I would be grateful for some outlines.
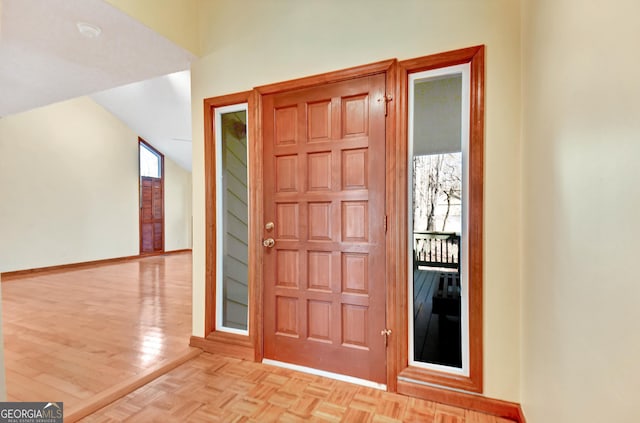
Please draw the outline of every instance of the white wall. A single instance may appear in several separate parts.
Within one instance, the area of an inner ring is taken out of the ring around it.
[[[524,245],[523,254],[523,355],[522,400],[528,423],[578,422],[583,423],[635,423],[640,421],[640,337],[638,327],[640,320],[640,278],[637,274],[640,196],[640,57],[638,53],[640,2],[633,0],[594,1],[564,0],[527,0],[524,7],[523,118]]]
[[[520,2],[511,0],[457,1],[413,0],[330,0],[307,2],[292,0],[269,1],[247,0],[222,0],[215,2],[203,2],[200,15],[201,51],[207,55],[192,64],[194,253],[193,258],[193,335],[204,336],[205,214],[203,139],[203,98],[243,91],[262,84],[271,83],[396,57],[406,59],[481,44],[487,45],[485,200],[484,349],[485,392],[487,396],[516,401],[520,400],[520,196]]]
[[[102,259],[135,255],[139,253],[138,147],[137,136],[120,121],[86,96],[0,119],[0,272],[4,272]],[[179,207],[188,210],[190,198],[188,185],[189,173],[174,170],[176,165],[167,162],[167,217],[170,224],[166,232],[167,248],[189,248],[190,244],[186,230],[191,212],[178,212]],[[185,218],[186,223],[175,224],[177,220]],[[178,175],[177,182],[171,175]],[[174,203],[173,195],[179,195]]]

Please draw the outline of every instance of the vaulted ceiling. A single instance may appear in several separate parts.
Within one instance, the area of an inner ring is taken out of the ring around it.
[[[78,96],[89,95],[122,120],[136,132],[185,168],[190,169],[191,157],[190,103],[189,74],[175,72],[188,70],[194,55],[102,0],[0,0],[0,117],[21,112]],[[78,23],[86,23],[99,28],[100,35],[92,37],[84,35],[78,29]]]
[[[173,160],[184,169],[191,171],[192,156],[191,141],[192,130],[191,125],[190,71],[187,70],[111,89],[91,95],[93,99],[117,117],[144,139]]]

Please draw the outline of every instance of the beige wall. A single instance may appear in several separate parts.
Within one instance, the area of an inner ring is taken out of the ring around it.
[[[165,251],[172,251],[191,248],[191,223],[192,219],[191,204],[192,200],[191,196],[192,178],[191,172],[187,171],[165,156],[165,231],[166,235],[165,246]]]
[[[116,118],[88,97],[82,97],[0,119],[0,272],[27,269],[133,255],[139,254],[138,144],[137,135]],[[189,248],[190,241],[188,237],[190,190],[188,172],[176,170],[177,166],[166,159],[167,177],[167,193],[165,197],[167,211],[166,248]]]
[[[165,37],[196,55],[200,52],[197,21],[198,17],[199,3],[204,0],[105,0],[111,4]]]
[[[1,288],[0,291],[0,401],[6,401],[6,377],[5,373],[4,352],[4,339],[3,335],[2,314],[2,301]]]
[[[11,271],[138,254],[138,209],[130,206],[138,202],[137,173],[137,136],[122,123],[90,99],[83,97],[3,118],[0,122],[0,232],[0,271]]]
[[[633,0],[598,1],[558,0],[526,0],[524,9],[523,116],[524,245],[523,254],[523,355],[522,400],[528,422],[633,423],[640,421],[640,338],[638,328],[640,317],[640,279],[637,274],[640,197],[640,57],[638,53],[640,2]]]
[[[268,1],[221,0],[214,2],[203,2],[200,23],[202,53],[207,54],[194,63],[192,69],[194,228],[193,335],[204,336],[204,229],[203,98],[246,90],[255,86],[396,57],[404,59],[480,44],[487,45],[485,201],[485,272],[484,276],[485,392],[487,396],[516,401],[520,400],[520,256],[519,252],[520,208],[520,143],[520,2],[511,0],[461,1],[403,1],[371,0],[301,2],[293,0]]]

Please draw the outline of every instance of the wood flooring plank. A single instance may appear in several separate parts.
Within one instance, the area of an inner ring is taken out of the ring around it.
[[[118,421],[122,421],[134,414],[140,411],[142,407],[139,407],[130,402],[123,402],[117,407],[112,408],[109,412],[105,413],[105,416],[112,420]]]
[[[302,421],[302,419],[297,416],[290,416],[286,418],[282,416],[287,412],[285,408],[280,407],[270,404],[266,404],[266,406],[262,407],[260,411],[252,416],[251,421],[260,422],[272,422],[295,421]]]
[[[82,422],[90,422],[105,417],[134,422],[159,421],[173,422],[179,416],[185,422],[366,422],[389,423],[409,422],[434,423],[507,423],[484,414],[413,398],[285,369],[249,362],[212,354],[204,353],[143,387],[86,418]]]
[[[72,382],[50,374],[41,374],[34,378],[33,379],[34,381],[49,385],[50,386],[61,391],[66,394],[69,394],[81,399],[85,399],[91,397],[95,392],[86,389]]]
[[[81,399],[73,395],[63,392],[56,388],[44,383],[40,383],[16,373],[10,369],[5,370],[7,386],[11,383],[12,388],[10,396],[20,401],[36,401],[59,402],[69,399],[72,401],[80,401]]]
[[[403,420],[411,422],[422,422],[429,423],[433,422],[436,410],[436,404],[421,399],[409,398],[407,402],[407,406],[404,413]]]
[[[373,412],[364,410],[359,408],[355,408],[349,407],[346,412],[342,417],[341,422],[350,422],[354,423],[367,422],[371,421],[373,418]]]
[[[111,390],[155,369],[176,355],[184,355],[191,333],[191,255],[184,254],[146,258],[137,261],[39,275],[2,283],[6,373],[9,400],[64,401],[66,410],[76,411],[102,394],[107,403],[118,396]],[[503,423],[507,420],[303,373],[222,356],[204,353],[184,363],[152,381],[80,421],[98,423],[132,422],[336,422]],[[428,302],[430,287],[420,295]],[[47,291],[47,296],[32,294]]]
[[[286,409],[292,407],[300,399],[296,394],[288,392],[282,390],[278,390],[273,394],[272,394],[268,400],[269,404],[284,408]]]
[[[392,419],[400,419],[406,410],[408,399],[409,398],[380,391],[377,397],[376,415],[388,417]]]
[[[191,253],[143,258],[133,261],[99,265],[25,276],[1,283],[7,391],[9,400],[64,401],[65,411],[81,406],[109,388],[153,368],[159,363],[181,355],[188,346],[191,333]],[[104,421],[112,420],[114,416],[105,416]]]
[[[402,423],[402,420],[395,419],[384,415],[382,415],[377,414],[373,416],[372,423]]]
[[[290,407],[288,408],[287,412],[295,416],[303,419],[307,419],[311,418],[313,410],[315,409],[320,401],[318,398],[308,397],[303,395]]]
[[[342,420],[342,416],[346,413],[347,407],[337,405],[323,401],[322,400],[316,408],[312,413],[313,416],[321,418],[331,422],[339,422]]]

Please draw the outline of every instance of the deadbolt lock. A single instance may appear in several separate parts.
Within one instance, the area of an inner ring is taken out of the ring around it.
[[[269,222],[265,224],[265,230],[270,231],[274,229],[274,224],[273,222]]]

